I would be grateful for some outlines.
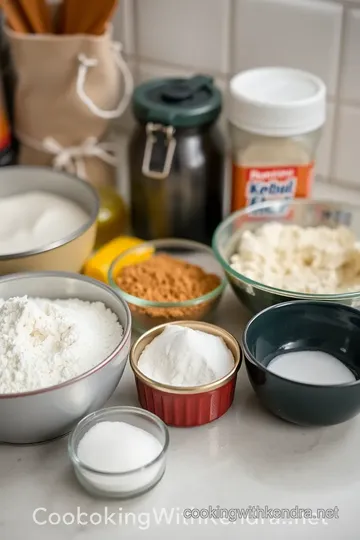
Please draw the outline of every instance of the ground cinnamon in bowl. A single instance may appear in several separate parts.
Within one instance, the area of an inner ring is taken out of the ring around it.
[[[139,298],[153,302],[181,302],[198,298],[209,293],[221,285],[221,278],[215,274],[208,273],[198,266],[162,253],[154,255],[149,259],[139,263],[123,267],[116,278],[116,283],[122,291]],[[147,316],[152,318],[161,319],[165,321],[183,319],[199,319],[204,317],[219,299],[215,298],[192,306],[166,307],[146,307],[128,304],[134,314]],[[157,320],[156,325],[162,322]]]

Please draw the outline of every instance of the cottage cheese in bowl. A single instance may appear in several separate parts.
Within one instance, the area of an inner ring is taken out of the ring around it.
[[[297,225],[288,225],[276,222],[269,222],[254,230],[245,231],[241,236],[230,259],[230,264],[233,269],[244,276],[264,285],[284,290],[302,293],[317,294],[338,294],[356,291],[360,291],[360,246],[355,235],[348,227],[342,226],[331,228],[326,226],[312,227],[301,227]]]

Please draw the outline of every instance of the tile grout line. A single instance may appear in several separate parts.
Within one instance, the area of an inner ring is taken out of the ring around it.
[[[341,25],[340,48],[338,62],[338,70],[335,93],[333,128],[332,139],[330,147],[329,178],[329,183],[333,182],[335,167],[337,160],[337,154],[336,149],[338,138],[340,118],[340,108],[341,104],[340,97],[342,86],[343,62],[345,56],[346,34],[347,18],[348,10],[344,5]]]
[[[137,0],[131,0],[132,8],[132,28],[134,40],[134,56],[135,58],[139,56],[139,43],[138,20],[138,8],[139,8]]]
[[[220,79],[224,82],[228,82],[229,73],[225,73],[214,70],[204,69],[194,66],[168,62],[152,58],[133,54],[135,55],[127,55],[127,59],[135,62],[139,64],[141,63],[145,63],[151,66],[157,66],[161,68],[165,68],[177,70],[182,71],[201,72],[205,72],[210,75]]]
[[[355,192],[360,192],[359,186],[350,181],[340,179],[333,176],[329,176],[329,178],[327,182],[325,182],[329,185],[347,190],[351,190]],[[320,177],[323,178],[325,177]]]
[[[360,2],[359,2],[355,0],[335,0],[336,3],[341,4],[348,7],[356,7],[360,8]]]
[[[355,192],[359,192],[359,188],[356,184],[333,177],[326,177],[321,174],[317,174],[315,178],[315,182],[313,183],[322,184],[324,187],[329,186],[345,190],[350,190]]]
[[[233,55],[235,39],[235,25],[234,21],[235,17],[235,0],[229,0],[229,15],[228,13],[229,18],[228,23],[229,27],[229,31],[227,43],[227,71],[225,75],[226,80],[228,81],[231,74],[233,70]]]
[[[133,33],[134,53],[133,57],[134,67],[134,80],[135,78],[134,85],[136,86],[138,82],[139,78],[139,63],[137,59],[139,55],[139,34],[137,20],[138,22],[138,10],[139,8],[137,0],[130,0],[132,5],[132,29]]]

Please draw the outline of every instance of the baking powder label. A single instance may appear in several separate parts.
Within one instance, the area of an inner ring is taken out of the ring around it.
[[[233,164],[232,177],[232,198],[231,209],[234,211],[258,203],[264,202],[268,200],[287,200],[297,198],[305,198],[310,196],[313,176],[314,164],[310,164],[299,166],[273,167],[243,167]]]

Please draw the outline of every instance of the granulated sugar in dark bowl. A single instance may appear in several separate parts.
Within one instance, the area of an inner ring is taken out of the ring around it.
[[[190,427],[203,425],[216,420],[228,411],[233,401],[237,378],[237,374],[242,362],[242,356],[239,344],[233,336],[221,328],[207,323],[195,321],[178,321],[173,323],[162,325],[152,329],[139,338],[133,346],[130,355],[130,364],[135,377],[139,401],[142,407],[155,414],[163,420],[168,425],[179,427]],[[180,386],[174,386],[158,382],[145,375],[139,367],[139,361],[146,347],[165,331],[168,326],[189,328],[221,339],[231,358],[231,366],[224,376],[210,383],[192,387]]]
[[[140,332],[144,332],[158,325],[178,320],[203,320],[210,321],[225,289],[226,281],[224,273],[209,247],[193,241],[177,239],[164,239],[151,242],[147,242],[128,250],[119,256],[112,264],[109,272],[108,281],[117,293],[121,295],[128,304],[132,313],[134,329]]]

